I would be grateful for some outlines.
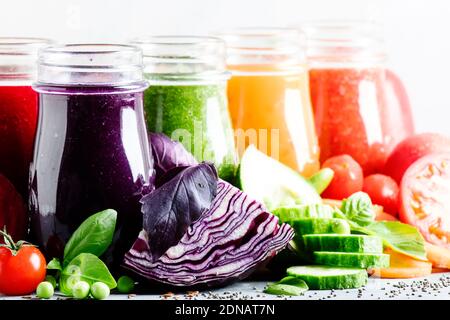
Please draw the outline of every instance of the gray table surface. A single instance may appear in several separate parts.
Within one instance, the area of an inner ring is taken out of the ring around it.
[[[263,291],[267,283],[259,281],[252,282],[248,281],[239,282],[224,288],[208,291],[160,295],[148,295],[144,294],[132,295],[112,294],[108,299],[115,300],[184,300],[188,299],[197,300],[204,300],[208,299],[221,300],[271,300],[275,299],[290,300],[322,300],[326,299],[341,300],[347,300],[362,299],[371,300],[394,299],[441,299],[450,300],[450,272],[448,273],[436,273],[424,278],[406,279],[383,279],[369,278],[368,284],[364,287],[359,289],[339,290],[321,290],[323,291],[312,290],[307,292],[302,296],[296,297],[276,296],[264,294]],[[16,297],[10,297],[0,296],[0,300],[25,300],[34,299],[34,296]],[[57,294],[52,299],[64,299],[64,297]]]

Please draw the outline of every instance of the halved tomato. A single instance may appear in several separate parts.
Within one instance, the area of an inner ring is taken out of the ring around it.
[[[400,190],[400,220],[417,227],[428,242],[445,247],[450,249],[450,153],[433,153],[419,159],[411,165],[405,173],[402,180]]]

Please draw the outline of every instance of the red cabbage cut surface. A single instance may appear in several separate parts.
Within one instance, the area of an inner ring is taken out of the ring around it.
[[[131,249],[125,256],[123,266],[148,279],[173,286],[210,286],[223,285],[245,278],[258,267],[274,256],[285,247],[295,234],[293,230],[288,224],[278,225],[278,218],[270,213],[259,203],[251,199],[240,190],[219,179],[217,194],[209,210],[190,226],[177,245],[171,247],[157,260],[152,263],[147,232],[143,229],[138,238]]]

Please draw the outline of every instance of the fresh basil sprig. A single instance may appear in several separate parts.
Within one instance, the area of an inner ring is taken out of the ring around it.
[[[62,265],[59,259],[54,258],[47,264],[47,269],[52,270],[56,270],[56,275],[59,276],[59,286],[62,293],[71,296],[73,286],[79,281],[85,281],[90,284],[97,282],[103,282],[111,289],[115,288],[117,284],[107,267],[99,257],[107,250],[112,241],[115,229],[117,218],[117,212],[112,209],[107,209],[91,216],[84,221],[71,236],[64,249],[64,257]]]
[[[417,259],[426,261],[425,241],[416,227],[396,221],[374,221],[375,216],[375,212],[369,196],[363,192],[357,192],[342,202],[341,210],[337,209],[334,213],[335,218],[347,219],[352,233],[356,233],[377,236],[382,239],[384,246],[391,248],[395,251]]]
[[[102,211],[95,214],[86,219],[75,231],[67,243],[64,250],[64,255],[63,266],[67,265],[73,259],[81,253],[90,253],[96,256],[100,256],[105,252],[112,242],[117,218],[117,212],[111,208],[106,210]]]
[[[375,219],[375,212],[373,208],[371,200],[367,193],[361,192],[356,192],[346,199],[342,201],[341,210],[348,219],[356,223],[361,226],[366,226],[372,223]]]

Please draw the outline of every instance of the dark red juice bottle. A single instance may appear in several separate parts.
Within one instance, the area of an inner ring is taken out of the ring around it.
[[[89,216],[110,207],[118,212],[118,218],[112,256],[114,265],[120,264],[124,252],[129,249],[142,227],[139,199],[153,188],[152,180],[153,165],[148,143],[143,113],[143,91],[147,86],[142,77],[141,52],[137,47],[118,45],[68,45],[48,48],[40,53],[38,81],[34,87],[39,94],[39,120],[33,162],[31,168],[30,197],[29,201],[32,218],[32,231],[37,242],[41,245],[48,257],[61,257],[65,243],[77,227]]]
[[[33,146],[36,129],[38,108],[37,103],[37,94],[31,89],[31,84],[35,77],[37,53],[38,49],[48,44],[48,40],[33,38],[0,38],[0,173],[6,176],[13,184],[23,197],[27,197],[28,174],[33,151]]]

